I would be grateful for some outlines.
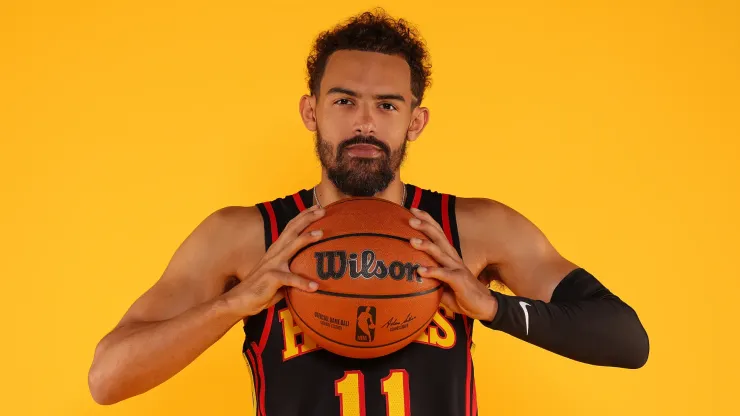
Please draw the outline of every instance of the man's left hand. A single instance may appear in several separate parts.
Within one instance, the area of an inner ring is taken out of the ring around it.
[[[439,263],[440,267],[421,267],[417,270],[422,277],[436,279],[444,283],[446,287],[442,297],[442,303],[456,313],[460,313],[479,320],[488,321],[493,319],[497,311],[497,303],[495,298],[491,295],[487,286],[476,278],[463,262],[456,250],[449,242],[441,226],[426,212],[414,208],[410,209],[414,217],[409,222],[412,227],[424,233],[430,240],[411,238],[411,246],[427,253]]]

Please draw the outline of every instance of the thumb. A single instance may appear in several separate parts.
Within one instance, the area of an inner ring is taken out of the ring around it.
[[[454,293],[446,286],[442,295],[441,303],[445,306],[451,311],[455,313],[461,313],[457,303]]]
[[[273,306],[274,305],[286,296],[285,295],[284,288],[279,288],[276,292],[274,296],[272,298],[268,303],[267,307]]]

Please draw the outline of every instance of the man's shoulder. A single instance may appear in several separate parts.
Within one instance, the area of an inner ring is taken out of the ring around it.
[[[260,246],[264,235],[262,217],[257,206],[227,206],[214,211],[198,226],[207,239],[215,244],[226,243],[230,246],[235,246],[242,250],[251,245]]]
[[[490,221],[504,221],[509,217],[515,215],[516,211],[500,201],[482,197],[458,197],[456,199],[456,212],[458,217],[472,217],[480,220],[484,219]]]
[[[305,188],[290,194],[280,195],[267,198],[253,205],[243,206],[228,206],[218,209],[207,217],[204,223],[215,232],[220,235],[226,234],[231,235],[236,234],[250,236],[250,238],[261,238],[264,234],[265,223],[270,215],[270,211],[277,216],[283,216],[290,211],[298,209],[297,204],[305,205],[310,199]]]
[[[234,227],[259,227],[263,226],[265,206],[269,205],[272,210],[279,210],[284,206],[288,206],[295,207],[297,203],[296,199],[301,199],[301,203],[305,197],[306,189],[300,189],[294,193],[269,197],[260,202],[247,206],[228,206],[218,209],[209,216],[217,226]]]
[[[473,223],[473,228],[480,228],[480,225],[489,224],[496,226],[502,223],[510,224],[523,217],[516,211],[502,202],[493,199],[482,197],[466,197],[436,189],[428,188],[424,188],[412,185],[412,188],[417,188],[424,193],[433,197],[435,201],[441,200],[446,194],[452,201],[454,197],[454,210],[459,224],[460,221]]]
[[[257,223],[261,222],[261,215],[256,204],[251,206],[227,206],[219,209],[210,214],[206,221],[210,221],[214,227],[221,229],[222,228],[226,229],[236,227],[240,228],[253,226]]]
[[[458,197],[455,208],[458,225],[461,235],[465,235],[475,240],[485,241],[488,243],[507,244],[514,240],[523,239],[528,240],[539,231],[527,218],[517,211],[504,203],[493,199],[479,197],[469,198]]]

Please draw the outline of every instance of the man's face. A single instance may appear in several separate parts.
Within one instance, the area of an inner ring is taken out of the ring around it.
[[[409,138],[409,131],[412,124],[412,116],[416,111],[412,109],[411,76],[409,66],[403,58],[379,53],[341,50],[332,54],[327,63],[318,95],[315,99],[316,141],[316,150],[320,160],[330,179],[342,193],[352,196],[371,196],[385,189],[394,178],[404,160],[407,139],[415,140],[416,134]]]

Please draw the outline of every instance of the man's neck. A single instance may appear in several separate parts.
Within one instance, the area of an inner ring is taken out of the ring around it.
[[[341,193],[339,190],[324,174],[321,181],[316,187],[316,194],[321,206],[325,207],[334,202],[350,197],[351,196]],[[381,198],[400,205],[403,204],[404,186],[400,179],[400,176],[397,172],[396,176],[386,189],[374,195],[374,197]]]

